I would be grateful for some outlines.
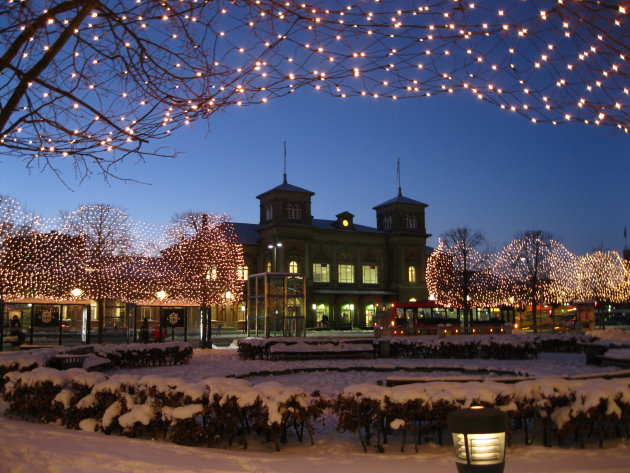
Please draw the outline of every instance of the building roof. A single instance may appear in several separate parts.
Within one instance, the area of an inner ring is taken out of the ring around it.
[[[403,196],[400,192],[396,197],[380,204],[374,207],[375,210],[382,207],[394,204],[403,204],[420,205],[428,208],[428,204]]]
[[[294,192],[301,193],[305,193],[310,195],[314,195],[314,192],[292,185],[287,182],[285,177],[283,183],[257,196],[258,198],[273,191]]]
[[[239,243],[243,244],[254,245],[259,244],[260,236],[257,230],[259,224],[243,223],[239,223],[233,222],[234,229],[236,233]]]

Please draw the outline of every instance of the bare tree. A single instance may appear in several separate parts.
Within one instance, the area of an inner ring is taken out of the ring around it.
[[[267,0],[181,0],[172,2],[111,0],[34,0],[2,2],[0,11],[0,152],[24,159],[28,167],[52,168],[61,178],[71,165],[80,179],[95,171],[115,176],[115,165],[127,157],[172,156],[173,152],[147,148],[150,141],[166,137],[180,127],[209,116],[227,106],[265,102],[308,85],[337,97],[368,96],[396,99],[425,97],[461,91],[537,122],[563,123],[573,121],[612,126],[628,132],[626,99],[627,73],[618,60],[629,55],[622,7],[598,1],[565,2],[541,11],[537,1],[515,2],[496,15],[495,6],[438,0],[420,13],[415,5],[404,6],[389,0],[376,6],[357,4],[350,8]],[[513,54],[513,48],[526,32],[529,46]],[[584,58],[596,42],[597,54],[584,61],[575,61]],[[436,28],[446,17],[451,24]],[[580,98],[587,87],[588,99]],[[552,47],[562,41],[563,48]]]
[[[212,348],[211,338],[212,331],[209,308],[212,304],[224,303],[228,300],[240,297],[244,282],[239,278],[238,269],[243,266],[243,248],[238,242],[232,225],[225,216],[213,216],[203,213],[190,213],[180,216],[171,227],[172,245],[163,251],[163,257],[166,263],[177,275],[177,279],[169,285],[173,298],[191,301],[200,305],[202,326],[201,347]]]
[[[470,326],[470,316],[471,306],[486,305],[487,293],[492,290],[490,267],[490,258],[487,241],[481,232],[465,227],[460,227],[445,232],[441,237],[439,245],[430,257],[427,264],[427,283],[430,293],[436,296],[438,302],[464,309],[464,328],[466,332]]]
[[[509,289],[516,303],[524,305],[532,305],[533,331],[538,332],[537,311],[539,304],[567,302],[574,296],[577,287],[576,257],[571,253],[560,243],[554,240],[550,233],[540,230],[530,230],[517,235],[516,239],[511,242],[502,249],[498,256],[495,268],[496,273],[509,285]]]
[[[3,2],[0,6],[0,136],[0,150],[13,156],[22,156],[28,166],[49,167],[61,177],[67,162],[72,164],[79,178],[83,178],[95,170],[107,176],[114,175],[114,165],[130,155],[141,159],[147,156],[173,156],[170,152],[146,149],[150,140],[167,137],[172,131],[197,119],[206,117],[227,105],[246,102],[261,91],[261,87],[254,87],[251,80],[262,77],[254,62],[269,47],[259,44],[256,52],[241,54],[232,42],[223,40],[224,30],[240,25],[244,29],[250,13],[255,16],[273,5],[246,1],[244,5],[232,6],[243,18],[235,20],[223,12],[217,2],[190,0],[174,2],[107,0],[34,0],[25,2]],[[273,95],[273,81],[265,80],[264,95]],[[231,61],[229,55],[239,56],[239,62]]]
[[[77,209],[62,216],[62,232],[82,239],[85,248],[84,257],[75,271],[77,286],[88,296],[98,301],[98,343],[102,343],[105,312],[105,300],[119,298],[125,300],[128,292],[128,272],[132,259],[132,241],[129,216],[123,211],[106,204],[83,205]]]

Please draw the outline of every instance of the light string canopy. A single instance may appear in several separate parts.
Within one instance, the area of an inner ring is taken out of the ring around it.
[[[614,127],[627,134],[630,85],[628,79],[629,36],[627,2],[586,0],[493,0],[485,1],[435,0],[373,0],[354,3],[328,0],[305,3],[269,0],[214,1],[204,0],[154,1],[92,0],[5,0],[0,6],[0,143],[5,151],[25,159],[28,166],[46,165],[60,172],[66,162],[82,177],[94,170],[112,176],[116,164],[128,156],[171,155],[166,151],[147,148],[149,141],[166,137],[177,128],[208,117],[227,106],[260,104],[307,86],[339,98],[358,96],[394,100],[462,92],[534,121],[557,124],[576,121]]]

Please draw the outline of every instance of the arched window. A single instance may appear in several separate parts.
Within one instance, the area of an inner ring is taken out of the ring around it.
[[[416,270],[415,266],[408,266],[408,282],[413,283],[417,282],[416,281]]]
[[[292,260],[289,263],[289,272],[292,273],[298,273],[299,271],[298,261]]]
[[[415,215],[407,214],[405,216],[405,224],[406,228],[413,229],[417,228],[417,218]]]
[[[392,217],[388,215],[383,218],[383,227],[386,231],[387,230],[391,229],[392,225]]]
[[[241,266],[239,265],[237,269],[237,275],[238,279],[243,280],[248,280],[249,270],[248,266]]]
[[[272,265],[271,261],[268,261],[266,266],[266,270],[267,272],[271,272],[272,270]]]
[[[287,203],[285,207],[285,214],[288,219],[297,220],[301,218],[301,209],[300,204],[295,203]]]

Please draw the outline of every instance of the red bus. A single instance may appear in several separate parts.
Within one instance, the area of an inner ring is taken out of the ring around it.
[[[458,335],[461,331],[461,325],[463,321],[463,310],[441,306],[434,301],[426,301],[389,303],[378,307],[374,319],[374,337],[395,336],[437,335],[446,334]],[[471,309],[470,333],[503,333],[504,328],[503,311],[494,313],[487,309]]]

